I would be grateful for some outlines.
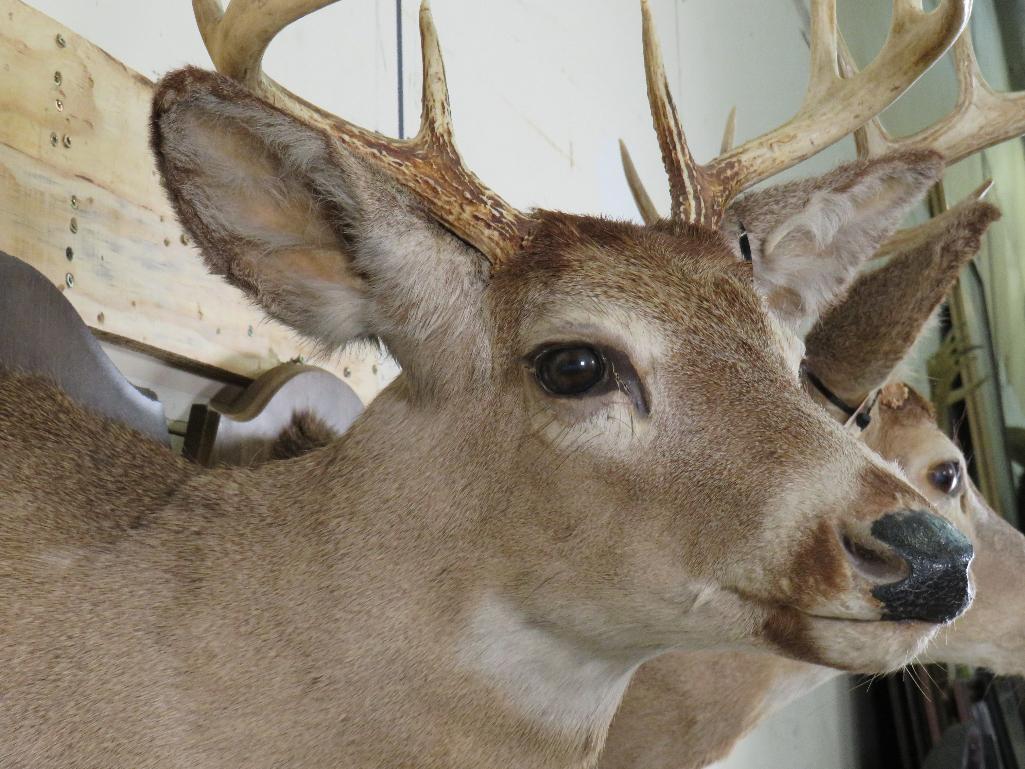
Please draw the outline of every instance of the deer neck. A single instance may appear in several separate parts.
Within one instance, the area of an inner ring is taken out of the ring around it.
[[[533,619],[507,597],[492,592],[483,596],[470,616],[468,632],[463,632],[458,651],[458,664],[485,685],[500,707],[516,721],[526,723],[547,747],[561,754],[558,764],[596,761],[611,722],[633,673],[643,660],[639,655],[612,653],[594,648],[582,640]]]
[[[323,606],[315,615],[290,616],[284,623],[294,628],[308,622],[310,638],[317,634],[318,645],[305,651],[314,658],[319,678],[337,683],[336,712],[326,707],[313,717],[328,732],[344,728],[349,738],[388,753],[384,765],[478,767],[481,756],[503,756],[502,765],[544,767],[589,766],[597,760],[609,724],[635,667],[642,661],[637,655],[604,653],[532,613],[523,600],[523,549],[510,550],[496,538],[493,519],[511,512],[491,510],[486,500],[504,495],[481,492],[466,474],[487,473],[486,466],[437,450],[437,414],[425,415],[411,405],[401,384],[386,391],[344,437],[324,449],[297,460],[256,471],[248,479],[255,497],[274,494],[282,502],[271,510],[297,509],[295,528],[310,534],[290,542],[291,551],[280,556],[294,568],[331,577],[303,582],[317,584],[330,597],[282,595],[286,604]],[[333,620],[330,634],[317,629],[328,615]],[[331,483],[313,488],[310,477],[329,479]],[[479,454],[476,447],[466,446],[466,454]],[[258,563],[252,578],[262,581]]]

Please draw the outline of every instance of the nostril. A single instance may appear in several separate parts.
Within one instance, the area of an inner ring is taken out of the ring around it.
[[[889,550],[882,552],[859,541],[845,532],[841,538],[844,549],[850,562],[857,573],[869,581],[879,584],[887,584],[904,580],[910,573],[910,568],[906,561],[894,552]]]

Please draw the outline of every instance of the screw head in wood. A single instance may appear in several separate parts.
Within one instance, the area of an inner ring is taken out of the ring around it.
[[[70,289],[73,288],[75,280],[73,274],[69,272],[70,273],[66,273],[65,280],[66,287]]]
[[[66,40],[61,33],[56,33],[55,39],[57,46],[62,48],[66,47]]]
[[[56,147],[59,143],[59,136],[53,131],[50,135],[50,142],[52,146]]]
[[[76,217],[72,217],[70,221],[70,229],[71,233],[78,233],[78,225]]]
[[[55,71],[53,79],[54,79],[54,83],[58,86],[62,84],[62,73],[59,71]]]
[[[351,376],[351,369],[348,367],[344,367],[343,370],[343,377],[347,378]]]
[[[63,103],[61,99],[56,99],[55,101],[55,105],[58,111],[63,111]]]
[[[72,143],[71,137],[67,135],[65,135],[63,139],[63,146],[66,148],[70,148]]]
[[[72,247],[68,246],[65,251],[65,254],[68,261],[73,261],[74,253]]]
[[[78,199],[76,195],[71,195],[70,200],[71,207],[74,209],[78,209]]]

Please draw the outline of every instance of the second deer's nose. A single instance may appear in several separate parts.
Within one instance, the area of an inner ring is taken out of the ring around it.
[[[944,518],[922,510],[903,510],[885,514],[871,525],[872,546],[867,547],[846,539],[844,543],[850,559],[859,571],[876,583],[871,594],[884,605],[884,620],[915,620],[939,624],[947,622],[959,616],[972,601],[968,569],[974,551],[969,540]],[[880,542],[885,548],[885,552],[878,551]]]

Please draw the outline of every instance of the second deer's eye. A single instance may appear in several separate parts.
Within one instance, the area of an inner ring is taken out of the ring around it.
[[[547,349],[539,353],[534,360],[534,374],[543,389],[553,395],[567,397],[584,395],[606,380],[607,365],[603,354],[595,348],[584,345],[567,345]]]
[[[940,491],[949,496],[954,496],[961,491],[962,483],[962,471],[960,462],[951,460],[939,463],[929,469],[929,482]]]

